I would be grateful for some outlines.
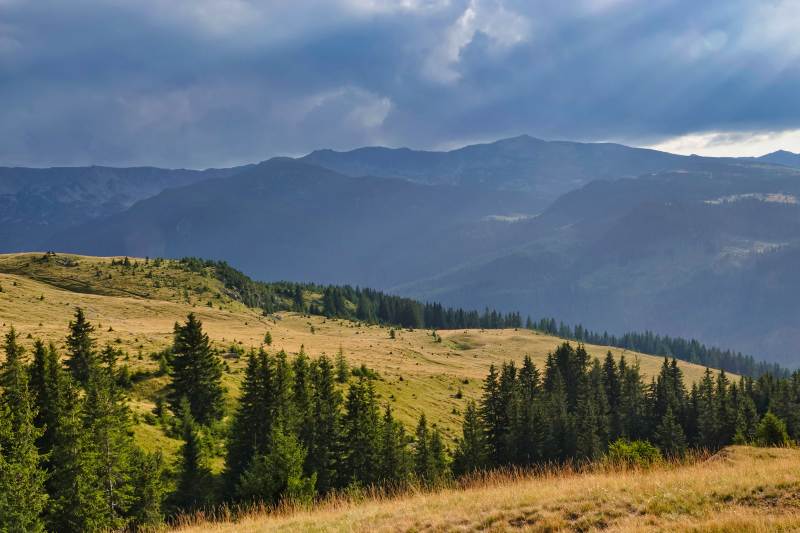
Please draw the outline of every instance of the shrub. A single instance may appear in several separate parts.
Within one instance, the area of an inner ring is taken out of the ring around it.
[[[649,467],[661,461],[662,457],[659,449],[649,442],[640,440],[630,441],[623,439],[619,439],[610,444],[606,456],[606,460],[608,464],[620,467],[639,467],[644,468]]]
[[[767,412],[758,425],[756,436],[757,443],[761,446],[785,446],[789,444],[789,439],[785,422],[771,412]]]

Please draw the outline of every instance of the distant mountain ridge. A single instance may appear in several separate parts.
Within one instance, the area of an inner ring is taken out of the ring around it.
[[[791,152],[784,150],[780,150],[755,158],[761,161],[776,164],[798,168],[800,168],[800,154]]]
[[[226,169],[209,169],[204,171],[147,167],[120,168],[97,166],[85,167],[62,167],[44,168],[0,167],[0,252],[23,251],[39,248],[54,232],[99,218],[123,211],[138,201],[155,195],[167,188],[187,185],[213,177],[229,176],[248,167],[238,167]]]
[[[790,366],[799,364],[793,348],[800,342],[800,289],[795,272],[800,256],[800,170],[759,159],[682,156],[618,145],[543,141],[525,136],[446,152],[422,152],[406,149],[366,148],[350,152],[318,151],[299,159],[275,158],[257,165],[205,171],[103,168],[0,171],[0,213],[0,251],[42,249],[98,255],[199,256],[227,261],[257,279],[361,285],[465,308],[489,307],[537,316],[554,316],[601,331],[654,330],[753,353]]]
[[[90,222],[55,235],[47,244],[47,248],[104,254],[177,257],[194,255],[227,260],[259,278],[375,285],[379,288],[413,281],[472,259],[474,255],[496,246],[496,230],[506,224],[489,222],[491,216],[530,211],[531,194],[505,191],[489,191],[468,187],[429,186],[399,179],[367,177],[352,178],[318,166],[288,158],[274,158],[231,177],[207,180],[185,187],[169,189],[99,223]]]
[[[344,152],[323,149],[311,153],[300,159],[352,176],[374,175],[407,179],[427,184],[467,185],[492,189],[532,192],[537,198],[540,206],[544,207],[561,195],[596,179],[612,179],[637,176],[652,172],[677,168],[690,168],[694,166],[692,158],[649,149],[635,148],[613,143],[583,143],[564,141],[546,141],[525,135],[485,144],[478,144],[444,152],[411,150],[407,148],[366,147]]]

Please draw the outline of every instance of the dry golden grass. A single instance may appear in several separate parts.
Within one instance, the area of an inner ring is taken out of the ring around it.
[[[392,404],[399,418],[410,427],[422,412],[441,427],[448,438],[455,438],[466,400],[479,397],[481,384],[490,365],[530,355],[541,369],[547,354],[563,341],[559,338],[524,330],[470,330],[438,331],[444,341],[438,344],[428,330],[397,330],[396,339],[390,339],[388,328],[288,313],[267,317],[233,300],[214,277],[187,272],[168,260],[159,266],[136,259],[139,267],[133,270],[110,266],[112,258],[61,255],[44,263],[40,254],[0,254],[0,318],[0,334],[12,323],[30,347],[36,337],[56,343],[61,349],[74,308],[79,305],[96,326],[100,343],[113,343],[126,350],[131,369],[156,369],[157,363],[148,356],[170,344],[174,322],[183,320],[190,311],[197,314],[216,347],[226,348],[235,343],[245,348],[259,348],[267,331],[273,336],[272,350],[283,349],[293,354],[303,346],[312,357],[325,353],[332,357],[341,347],[351,365],[365,364],[382,375],[376,386],[381,399]],[[136,385],[133,405],[135,412],[148,412],[164,379],[151,379]],[[617,358],[624,352],[629,361],[638,360],[645,376],[653,376],[661,366],[662,358],[611,348]],[[236,395],[245,362],[231,357],[224,381],[232,396]],[[689,383],[700,378],[704,369],[698,365],[679,363]],[[587,345],[588,353],[601,359],[610,348]],[[464,398],[455,397],[460,388]],[[167,447],[175,444],[163,440]]]
[[[322,504],[315,509],[252,514],[236,522],[199,522],[178,527],[180,531],[242,532],[247,533],[274,531],[513,531],[678,531],[755,532],[800,530],[800,451],[793,449],[768,449],[732,447],[710,458],[685,465],[668,465],[647,471],[599,471],[590,473],[558,472],[535,476],[492,476],[478,486],[356,502],[341,499]]]

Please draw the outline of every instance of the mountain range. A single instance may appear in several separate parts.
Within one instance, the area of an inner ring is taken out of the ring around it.
[[[257,165],[204,171],[148,169],[0,169],[0,251],[47,249],[91,254],[181,257],[189,255],[225,260],[257,278],[359,284],[463,307],[517,310],[535,317],[550,316],[613,332],[651,329],[750,352],[791,366],[800,363],[793,351],[800,338],[800,282],[794,273],[800,261],[800,164],[794,154],[777,152],[757,159],[723,159],[678,155],[614,144],[554,142],[523,136],[446,152],[431,152],[373,147],[344,152],[320,150],[298,159],[276,158]]]

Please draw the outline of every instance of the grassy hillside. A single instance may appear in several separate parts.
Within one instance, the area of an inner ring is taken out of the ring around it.
[[[467,400],[478,396],[489,365],[530,355],[541,369],[547,355],[563,340],[527,330],[472,330],[438,331],[443,341],[438,343],[428,330],[397,330],[395,339],[390,339],[389,328],[285,312],[264,316],[261,311],[246,307],[209,272],[191,272],[178,262],[131,259],[130,266],[114,265],[123,259],[35,253],[0,255],[0,333],[13,324],[30,348],[36,338],[54,342],[62,351],[69,321],[75,307],[82,307],[95,327],[100,344],[111,343],[127,352],[123,362],[137,375],[132,394],[132,407],[141,415],[151,411],[167,377],[155,375],[159,365],[154,355],[171,344],[173,323],[184,320],[189,311],[196,313],[227,364],[224,380],[233,405],[245,362],[232,349],[259,348],[268,330],[273,338],[272,350],[282,349],[294,354],[303,347],[310,356],[335,355],[341,348],[352,367],[364,364],[381,374],[376,386],[382,401],[391,401],[400,419],[410,427],[422,411],[452,439],[461,423],[461,411]],[[166,438],[159,428],[141,423],[136,431],[144,446],[174,449],[178,442]],[[623,352],[629,360],[638,359],[645,377],[656,374],[662,358],[610,348],[618,358]],[[704,369],[699,366],[680,362],[688,383],[698,380]],[[609,348],[589,345],[586,350],[595,357],[603,357]]]
[[[797,495],[800,488],[800,451],[793,449],[769,449],[731,447],[706,460],[683,466],[657,468],[647,471],[573,473],[562,471],[539,476],[495,476],[472,487],[362,502],[335,501],[311,511],[268,515],[256,514],[236,523],[201,523],[185,527],[181,531],[255,532],[272,531],[516,531],[596,531],[796,531],[800,526],[800,502]]]

